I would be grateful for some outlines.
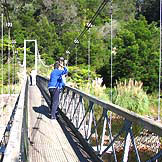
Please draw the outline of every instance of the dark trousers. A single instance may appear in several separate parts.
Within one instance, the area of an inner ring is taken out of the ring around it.
[[[32,85],[32,76],[30,74],[30,85]]]
[[[50,88],[49,90],[51,98],[51,108],[50,106],[51,110],[51,118],[56,118],[57,109],[59,105],[59,99],[60,89],[58,88]]]

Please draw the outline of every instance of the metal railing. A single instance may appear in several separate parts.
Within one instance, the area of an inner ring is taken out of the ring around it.
[[[28,102],[28,81],[26,77],[25,76],[23,83],[21,91],[19,97],[16,110],[14,114],[14,115],[11,128],[10,129],[9,137],[8,141],[6,145],[5,151],[4,153],[2,162],[19,162],[24,161],[22,162],[28,161],[28,124],[27,126],[28,120],[27,112]]]
[[[101,161],[105,159],[109,159],[111,161],[122,161],[124,162],[129,161],[133,162],[134,161],[145,161],[150,162],[159,159],[160,162],[162,159],[162,124],[135,113],[127,110],[119,106],[115,105],[111,103],[107,103],[92,96],[80,91],[77,89],[66,86],[63,92],[60,97],[60,113],[65,119],[68,123],[72,125],[73,130],[78,136],[82,144],[88,151],[93,157],[94,153],[98,156],[94,161]],[[49,80],[37,75],[37,83],[49,106],[50,100],[48,91],[47,86]],[[112,119],[110,119],[110,112],[112,112]]]

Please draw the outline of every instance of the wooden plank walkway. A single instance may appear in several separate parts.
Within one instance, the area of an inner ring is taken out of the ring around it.
[[[86,158],[84,157],[79,157],[81,156],[77,152],[72,145],[74,145],[74,142],[73,144],[69,143],[68,137],[65,133],[65,130],[63,130],[63,126],[59,126],[61,125],[56,121],[58,120],[51,120],[49,117],[48,112],[48,108],[45,102],[41,96],[41,94],[39,90],[36,86],[30,86],[29,89],[29,137],[30,141],[29,152],[29,162],[70,162],[85,161],[89,161],[86,154]]]

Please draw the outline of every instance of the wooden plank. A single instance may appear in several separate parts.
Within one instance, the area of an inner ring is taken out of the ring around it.
[[[29,133],[30,143],[31,143],[29,147],[29,162],[56,162],[54,161],[61,162],[71,162],[76,161],[74,162],[80,161],[74,151],[66,137],[62,129],[57,121],[58,120],[51,120],[47,114],[48,108],[46,103],[42,104],[41,99],[41,95],[39,89],[33,86],[29,88],[29,110],[30,122],[29,120],[30,126]]]

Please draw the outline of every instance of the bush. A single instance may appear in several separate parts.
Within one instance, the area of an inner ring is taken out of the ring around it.
[[[145,114],[149,112],[149,99],[147,95],[143,90],[142,87],[143,83],[142,82],[138,82],[131,79],[130,79],[127,84],[126,79],[125,82],[117,82],[117,84],[115,88],[114,87],[113,98],[113,103],[118,105],[124,108],[126,108],[131,111],[141,114]]]
[[[121,29],[113,40],[113,46],[116,47],[116,51],[113,54],[113,63],[112,67],[113,71],[113,87],[115,84],[117,79],[119,81],[132,78],[138,81],[142,81],[144,90],[147,90],[147,93],[151,93],[157,90],[158,88],[159,65],[159,28],[157,28],[155,24],[152,24],[148,25],[145,19],[141,17],[139,20],[133,20],[126,23]],[[104,84],[108,87],[110,87],[111,79],[110,80],[111,71],[110,67],[111,60],[110,60],[97,72],[102,75],[104,82]]]
[[[92,79],[93,80],[99,76],[99,75],[96,74],[94,70],[90,69],[92,70],[88,71],[88,66],[84,65],[79,65],[81,66],[69,66],[68,69],[69,70],[68,75],[69,77],[67,78],[67,82],[70,82],[68,83],[73,85],[72,86],[79,88],[84,87],[88,82],[92,83]]]
[[[91,81],[93,82],[85,84],[84,87],[82,85],[81,90],[96,97],[103,100],[108,101],[109,101],[109,97],[108,96],[105,92],[106,88],[105,85],[102,85],[103,81],[103,79],[101,78],[96,78],[93,80]]]

